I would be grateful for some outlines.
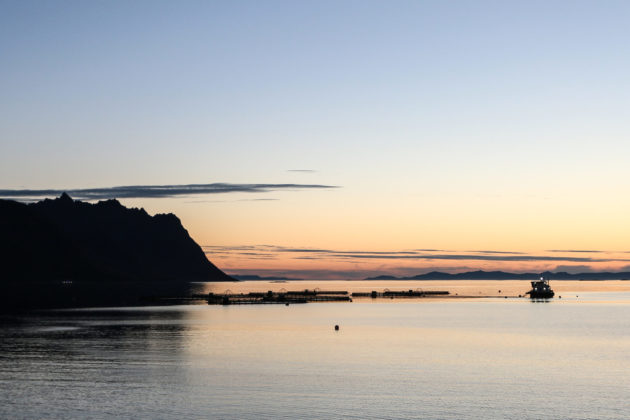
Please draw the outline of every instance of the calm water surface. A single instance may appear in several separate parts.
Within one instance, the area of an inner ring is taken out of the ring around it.
[[[622,419],[630,417],[630,404],[627,399],[630,386],[630,292],[623,283],[610,286],[565,283],[564,298],[538,304],[525,299],[440,299],[373,303],[368,299],[347,303],[313,303],[304,305],[218,306],[203,305],[66,310],[3,318],[0,327],[0,418],[156,418],[163,419],[196,418],[331,418],[444,419],[483,418]],[[493,290],[509,290],[505,282],[492,282],[488,287]],[[206,289],[234,287],[209,284]],[[318,287],[331,288],[328,281]]]

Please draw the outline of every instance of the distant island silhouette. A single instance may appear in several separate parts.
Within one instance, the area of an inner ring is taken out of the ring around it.
[[[138,281],[161,282],[230,281],[234,280],[209,261],[201,248],[191,237],[174,214],[158,214],[151,216],[143,209],[127,208],[114,199],[99,202],[94,204],[74,200],[64,192],[60,197],[29,204],[8,200],[0,200],[0,261],[1,283],[12,282],[121,282]]]
[[[546,271],[542,273],[515,273],[499,271],[487,271],[479,270],[452,274],[443,272],[435,271],[408,277],[399,277],[388,275],[383,275],[367,278],[364,280],[529,280],[536,279],[542,275],[551,280],[603,280],[630,279],[630,272],[589,272],[573,274],[566,272],[554,272]]]

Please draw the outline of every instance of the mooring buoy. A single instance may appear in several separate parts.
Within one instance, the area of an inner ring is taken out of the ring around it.
[[[339,325],[335,325],[334,329],[336,330],[334,331],[338,331],[339,329]]]

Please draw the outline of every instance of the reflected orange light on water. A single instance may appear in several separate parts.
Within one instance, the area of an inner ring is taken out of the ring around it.
[[[303,280],[305,281],[286,281],[282,282],[264,281],[245,281],[230,283],[205,283],[203,287],[203,293],[211,292],[217,294],[225,293],[228,289],[231,293],[265,292],[270,290],[275,292],[286,291],[298,291],[310,289],[346,291],[350,293],[361,292],[381,291],[388,289],[393,291],[414,290],[432,291],[440,290],[449,291],[451,297],[461,297],[465,296],[476,297],[486,296],[495,297],[512,297],[523,296],[531,288],[529,281],[517,281],[511,280],[499,281],[495,280],[441,281],[341,281],[337,280],[323,281]],[[623,292],[630,292],[630,281],[612,280],[610,281],[552,281],[551,285],[557,297],[574,298],[576,293]],[[394,300],[400,302],[410,301],[406,299]],[[432,297],[428,300],[444,299]]]

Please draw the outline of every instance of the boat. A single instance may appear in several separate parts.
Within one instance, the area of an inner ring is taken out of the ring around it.
[[[531,283],[532,289],[525,294],[530,294],[530,298],[535,299],[542,299],[553,298],[555,293],[550,287],[548,279],[543,276],[541,276],[539,280],[533,281]]]

